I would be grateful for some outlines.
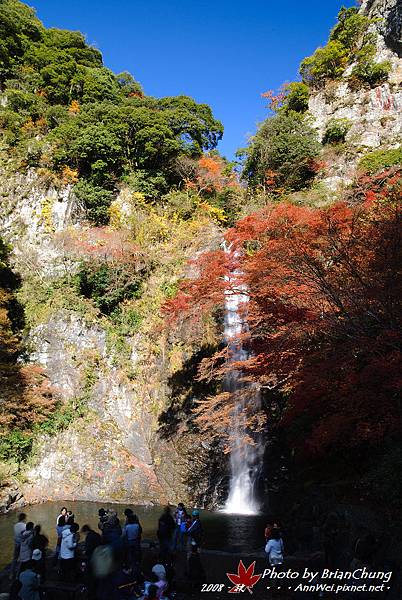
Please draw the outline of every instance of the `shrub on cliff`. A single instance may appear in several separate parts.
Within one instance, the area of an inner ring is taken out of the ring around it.
[[[337,144],[345,141],[346,136],[351,126],[350,120],[346,119],[331,119],[327,124],[325,132],[324,131],[323,142],[325,144]]]
[[[402,165],[402,147],[386,150],[381,149],[366,154],[359,162],[358,166],[361,171],[371,174],[378,173],[388,168],[398,165]]]
[[[252,187],[262,186],[298,190],[309,184],[316,173],[315,160],[320,152],[320,145],[316,138],[316,134],[308,123],[300,114],[294,112],[280,113],[266,120],[252,139],[246,155],[246,159],[244,167],[244,176]]]
[[[386,61],[375,63],[376,43],[376,34],[371,27],[376,21],[360,13],[356,7],[346,9],[342,8],[338,15],[338,22],[332,30],[327,44],[323,47],[317,49],[313,55],[304,59],[301,64],[300,73],[304,82],[315,89],[321,87],[329,80],[336,80],[342,77],[347,66],[355,64],[349,80],[353,87],[359,87],[365,85],[375,86],[387,80],[391,65]]]
[[[360,87],[359,84],[363,83],[373,87],[377,86],[387,81],[391,68],[391,63],[388,61],[383,61],[376,63],[371,57],[366,57],[361,59],[353,69],[349,80],[353,88],[354,87]]]
[[[348,61],[348,55],[347,50],[340,42],[334,41],[330,41],[325,47],[317,49],[313,55],[304,59],[301,64],[300,69],[300,73],[305,84],[315,87],[321,86],[327,79],[336,79],[340,78],[344,71]]]

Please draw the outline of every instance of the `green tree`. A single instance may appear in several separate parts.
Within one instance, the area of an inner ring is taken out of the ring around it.
[[[308,110],[309,92],[309,88],[305,83],[301,82],[292,82],[285,85],[284,88],[286,95],[284,100],[282,109],[286,112],[292,111],[303,114]]]
[[[280,112],[264,122],[252,140],[247,152],[243,175],[253,187],[260,185],[266,186],[267,175],[274,180],[275,186],[295,190],[303,188],[311,181],[315,174],[314,159],[319,155],[321,146],[317,140],[315,132],[299,113],[291,112]]]
[[[348,58],[347,50],[339,41],[330,41],[325,47],[317,49],[313,55],[304,59],[301,64],[300,69],[300,73],[305,84],[313,86],[318,86],[323,84],[327,79],[338,79],[343,73],[347,64]]]

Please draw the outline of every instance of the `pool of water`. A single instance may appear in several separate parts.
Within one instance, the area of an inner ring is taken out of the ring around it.
[[[222,512],[200,511],[204,530],[204,548],[214,550],[226,550],[244,552],[250,552],[263,549],[265,519],[262,515],[255,516],[235,515],[227,514]],[[65,506],[74,512],[76,521],[80,526],[87,524],[97,530],[99,507],[112,508],[118,512],[120,519],[124,522],[124,510],[127,505],[92,503],[94,502],[73,502],[67,501],[55,503],[51,502],[24,507],[23,511],[27,514],[29,520],[41,525],[43,533],[49,537],[51,549],[56,545],[55,523],[61,506]],[[0,516],[0,569],[9,563],[12,557],[13,549],[13,526],[16,521],[17,512],[12,512]],[[156,532],[158,519],[162,511],[161,507],[130,506],[139,517],[143,530],[143,538],[156,540]]]

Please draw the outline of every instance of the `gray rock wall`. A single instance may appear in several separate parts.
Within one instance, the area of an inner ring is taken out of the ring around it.
[[[348,79],[354,65],[349,67],[340,81],[331,81],[322,89],[318,90],[310,97],[309,109],[320,140],[324,136],[327,125],[331,120],[346,119],[351,125],[346,137],[347,147],[343,155],[331,156],[323,183],[332,190],[336,191],[346,185],[350,184],[356,174],[356,167],[359,159],[364,153],[381,147],[386,148],[399,147],[402,137],[402,56],[395,52],[396,39],[400,34],[401,22],[401,0],[369,0],[363,3],[361,10],[370,16],[379,18],[374,30],[379,33],[377,43],[376,62],[388,61],[392,66],[388,82],[371,89],[363,87],[357,90],[350,87]],[[392,37],[393,43],[389,44]]]
[[[158,415],[166,401],[165,364],[154,355],[147,336],[139,333],[125,341],[131,349],[128,367],[137,375],[129,377],[118,361],[108,342],[108,334],[101,322],[72,306],[46,311],[42,321],[28,333],[26,340],[28,355],[25,359],[43,367],[56,395],[63,404],[84,402],[84,416],[76,419],[63,431],[54,436],[42,435],[36,443],[30,465],[24,474],[27,482],[20,490],[4,491],[4,507],[13,506],[12,498],[32,502],[56,499],[109,500],[144,504],[174,502],[188,495],[180,474],[181,465],[176,449],[158,437]],[[60,241],[64,232],[72,228],[78,231],[86,226],[83,213],[70,186],[55,187],[45,181],[33,170],[26,174],[0,175],[0,186],[3,198],[3,210],[0,216],[0,233],[12,246],[12,262],[23,278],[34,277],[50,282],[56,277],[74,273],[76,263]]]
[[[369,16],[380,19],[378,27],[388,46],[402,58],[402,3],[398,0],[365,0],[362,5],[362,11]]]

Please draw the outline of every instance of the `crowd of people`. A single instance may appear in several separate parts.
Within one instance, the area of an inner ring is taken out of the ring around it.
[[[76,521],[75,515],[65,507],[61,509],[56,521],[57,543],[54,553],[49,553],[49,540],[41,531],[41,526],[27,520],[27,514],[21,513],[14,527],[14,554],[11,572],[12,587],[10,599],[31,600],[40,600],[43,587],[47,579],[47,566],[51,557],[61,585],[81,583],[87,588],[89,600],[131,600],[140,598],[144,600],[165,600],[174,597],[175,585],[174,557],[183,552],[187,563],[186,574],[190,588],[198,588],[206,578],[199,551],[202,542],[203,532],[199,511],[195,509],[189,514],[181,502],[173,513],[168,505],[159,518],[156,532],[159,543],[159,559],[150,567],[148,573],[143,571],[141,542],[143,530],[138,516],[129,507],[124,510],[124,520],[120,520],[115,509],[98,510],[98,532],[86,524],[81,527]]]

